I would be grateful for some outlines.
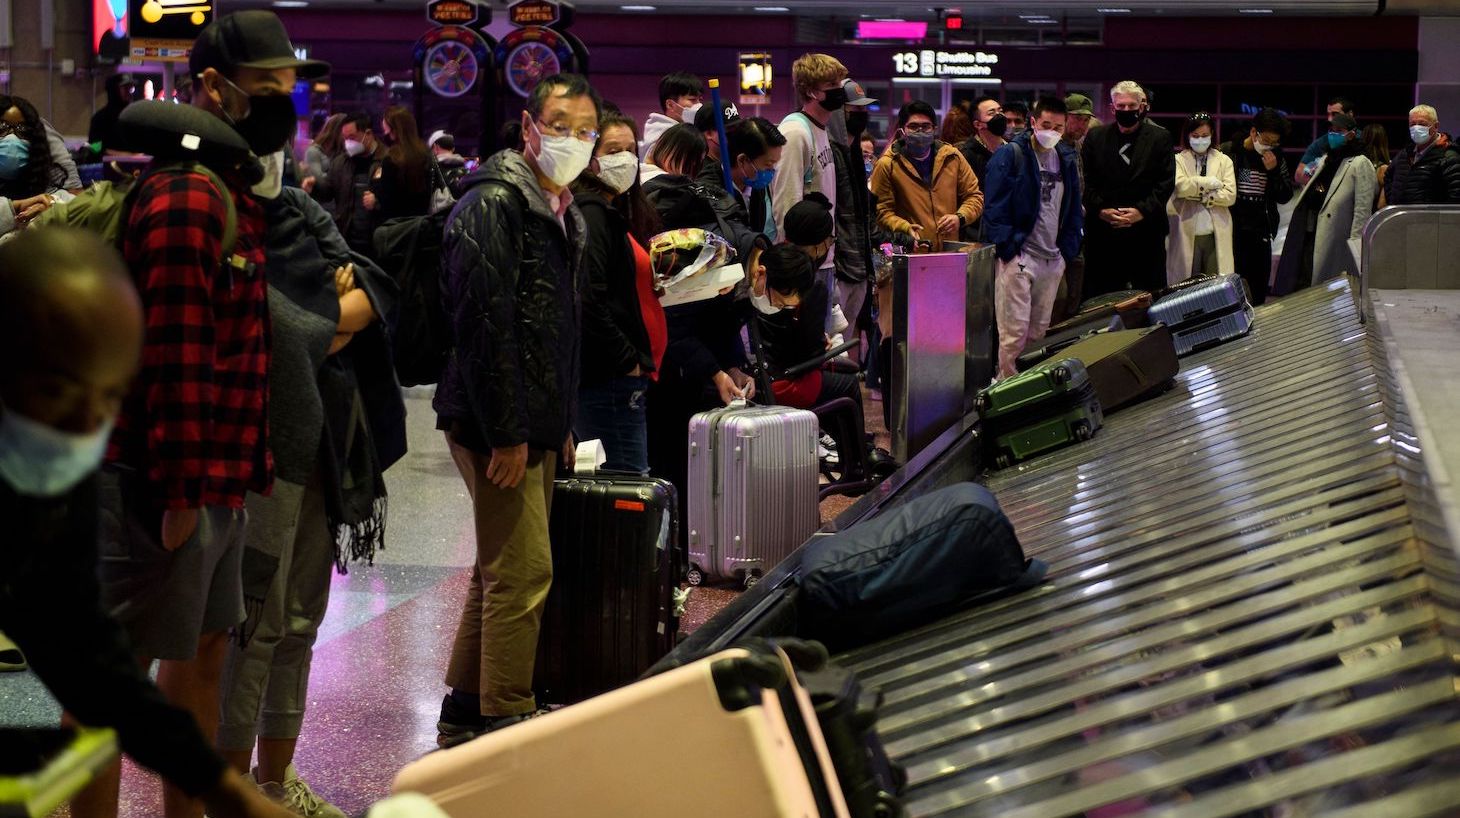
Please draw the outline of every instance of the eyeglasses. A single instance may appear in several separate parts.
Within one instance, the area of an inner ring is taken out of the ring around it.
[[[935,128],[932,123],[909,123],[902,128],[909,133],[929,133],[933,132]]]
[[[538,124],[546,133],[559,137],[566,137],[570,136],[580,141],[591,143],[596,143],[600,135],[598,130],[591,128],[582,128],[574,129],[563,123],[552,125],[537,120]]]
[[[34,132],[33,127],[25,123],[11,123],[7,121],[0,120],[0,137],[8,136],[12,134],[22,138],[30,138]]]

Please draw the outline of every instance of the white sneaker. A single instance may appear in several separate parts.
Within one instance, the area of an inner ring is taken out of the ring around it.
[[[838,337],[847,329],[849,325],[839,304],[833,304],[830,309],[831,317],[831,334]]]
[[[260,790],[265,796],[303,818],[349,818],[343,811],[323,800],[298,775],[294,765],[290,764],[286,769],[285,781],[281,784],[272,782],[258,785]],[[254,777],[257,782],[258,772],[255,768]]]

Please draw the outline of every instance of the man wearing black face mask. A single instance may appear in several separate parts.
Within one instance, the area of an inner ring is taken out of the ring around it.
[[[849,325],[842,333],[845,340],[856,338],[861,327],[870,325],[870,316],[863,315],[868,299],[875,215],[871,202],[868,173],[862,156],[860,141],[869,121],[868,107],[878,101],[869,97],[861,85],[851,78],[842,84],[848,98],[840,123],[834,115],[829,123],[837,181],[836,200],[842,204],[835,211],[837,235],[834,264],[835,288],[831,294]],[[863,349],[875,348],[875,343],[868,343]]]
[[[103,519],[116,522],[103,530],[103,596],[143,661],[162,659],[158,685],[172,702],[189,711],[210,737],[220,717],[218,681],[228,643],[228,631],[243,620],[241,565],[246,492],[268,493],[273,477],[265,409],[269,360],[267,286],[263,275],[265,214],[249,187],[264,180],[256,161],[222,174],[223,190],[200,172],[165,169],[145,176],[125,226],[123,253],[139,287],[146,323],[143,365],[117,419],[102,477]],[[298,59],[280,20],[268,11],[244,11],[220,18],[201,33],[190,56],[193,105],[230,124],[257,155],[276,167],[297,125],[291,96],[297,77],[323,75],[326,64]],[[116,768],[101,776],[74,815],[116,814]],[[163,792],[167,818],[199,818],[203,806],[169,785]],[[236,227],[236,242],[225,259],[222,239],[228,206],[231,198]]]
[[[983,96],[974,101],[971,108],[974,128],[974,134],[959,147],[961,152],[972,169],[981,189],[986,189],[985,171],[994,153],[1005,144],[1009,123],[998,100],[989,96]],[[981,220],[964,228],[961,236],[966,240],[976,240],[981,233]]]
[[[1169,131],[1147,120],[1147,93],[1135,82],[1125,81],[1114,86],[1110,92],[1117,122],[1090,130],[1082,147],[1085,183],[1086,238],[1084,296],[1089,297],[1134,287],[1152,292],[1166,286],[1165,238],[1169,230],[1166,208],[1175,187],[1174,141]]]
[[[787,116],[778,126],[787,143],[772,186],[772,199],[778,235],[784,235],[784,218],[790,208],[804,199],[807,193],[816,192],[826,197],[835,213],[838,205],[836,174],[827,124],[834,112],[841,110],[848,100],[843,85],[848,73],[844,65],[834,57],[824,54],[805,54],[792,67],[793,82],[802,108]],[[830,291],[833,287],[835,248],[817,271],[817,277]],[[828,311],[826,326],[827,331],[839,331]]]

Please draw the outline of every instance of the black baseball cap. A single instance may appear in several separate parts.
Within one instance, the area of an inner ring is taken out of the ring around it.
[[[188,64],[191,76],[196,77],[209,67],[227,73],[239,68],[252,68],[270,71],[294,67],[301,78],[310,79],[327,74],[330,68],[324,61],[299,59],[281,21],[274,13],[263,10],[245,10],[220,17],[203,30],[194,43]]]
[[[715,111],[713,104],[707,102],[695,113],[695,126],[701,133],[708,133],[716,130]],[[737,108],[732,102],[723,102],[722,107],[725,125],[728,131],[740,118]]]

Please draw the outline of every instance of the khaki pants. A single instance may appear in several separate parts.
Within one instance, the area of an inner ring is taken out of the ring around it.
[[[1021,253],[1009,262],[998,261],[995,285],[995,308],[999,339],[999,377],[1011,377],[1017,373],[1016,360],[1024,351],[1029,342],[1042,339],[1050,323],[1051,313],[1065,266],[1063,257],[1049,260]]]
[[[537,709],[532,687],[535,658],[542,612],[553,577],[548,522],[558,454],[530,448],[525,478],[513,489],[500,489],[485,476],[491,458],[457,445],[447,433],[448,445],[474,504],[477,557],[447,671],[445,683],[457,691],[479,693],[481,713],[489,717],[524,715]]]

